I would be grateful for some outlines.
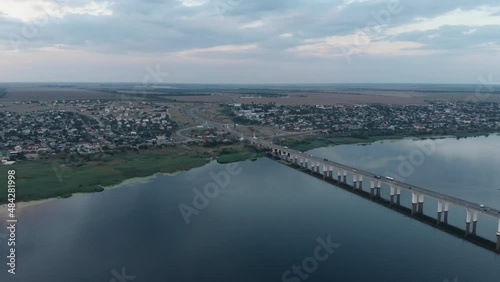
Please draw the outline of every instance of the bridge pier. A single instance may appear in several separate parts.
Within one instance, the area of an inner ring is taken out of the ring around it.
[[[317,162],[316,165],[316,173],[320,174],[320,162]]]
[[[400,203],[401,193],[401,188],[399,187],[397,187],[397,196],[396,194],[397,198],[397,205],[398,205],[402,204]]]
[[[445,202],[444,207],[444,223],[447,224],[448,224],[448,217],[449,203]]]
[[[418,212],[419,214],[423,214],[424,199],[424,195],[422,194],[420,194],[418,198]]]
[[[370,182],[370,197],[374,197],[375,193],[375,184],[373,179],[371,179]]]
[[[347,170],[343,170],[343,183],[346,184],[347,182]]]
[[[496,252],[500,252],[500,217],[499,220],[497,232],[497,237]]]
[[[411,215],[415,215],[415,214],[417,211],[418,195],[417,193],[413,192],[412,195],[412,208]]]
[[[379,198],[381,197],[381,181],[377,181],[376,188],[375,193],[376,191],[376,197]]]
[[[469,209],[467,209],[466,219],[466,223],[465,236],[468,236],[470,232],[471,215],[472,211]]]
[[[476,212],[475,210],[473,213],[473,221],[472,234],[475,235],[476,235],[477,231],[478,213],[477,210]]]
[[[341,170],[337,168],[337,184],[340,184],[341,182]]]
[[[363,184],[362,186],[363,182],[363,176],[361,175],[359,175],[359,179],[358,184],[360,192],[361,191],[363,191]]]
[[[326,179],[327,177],[328,169],[324,163],[323,164],[323,179]]]
[[[391,206],[394,205],[395,188],[395,187],[391,185],[390,186],[390,204]]]
[[[440,225],[441,223],[442,218],[442,214],[443,202],[442,201],[438,201],[438,205],[437,218],[437,225]]]
[[[357,187],[357,175],[353,173],[353,186],[352,184],[353,189],[356,189]]]
[[[331,166],[329,166],[329,176],[328,177],[332,179],[333,179],[333,167]]]

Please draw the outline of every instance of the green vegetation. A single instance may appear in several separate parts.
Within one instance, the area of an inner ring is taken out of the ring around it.
[[[375,136],[366,138],[346,137],[341,137],[322,135],[317,135],[313,136],[309,136],[302,139],[288,140],[279,140],[275,143],[285,146],[289,147],[296,150],[303,151],[307,151],[316,148],[337,145],[349,144],[370,143],[375,142],[380,140],[393,139],[397,139],[402,138],[397,136]]]
[[[76,167],[66,166],[62,160],[46,160],[22,162],[11,166],[0,166],[0,175],[7,175],[7,170],[15,169],[16,173],[16,202],[27,201],[58,197],[70,197],[73,193],[86,192],[98,192],[103,190],[105,186],[115,185],[129,178],[150,176],[158,172],[172,172],[186,170],[206,164],[209,160],[203,155],[169,155],[153,153],[143,153],[139,154],[126,154],[118,156],[112,161],[108,162],[90,163]],[[7,187],[3,186],[0,196],[0,203],[5,203],[7,199]]]
[[[217,158],[217,162],[223,164],[237,162],[261,157],[265,155],[265,152],[262,151],[258,152],[246,151],[243,151],[239,152],[235,152],[221,153],[221,155]]]
[[[169,173],[188,170],[192,168],[203,166],[216,156],[221,156],[217,159],[219,163],[230,163],[263,156],[263,152],[250,147],[238,146],[227,146],[214,151],[203,148],[191,148],[187,150],[180,148],[171,148],[159,151],[142,151],[138,153],[125,153],[104,157],[97,155],[89,161],[77,164],[69,159],[42,160],[34,161],[24,161],[8,166],[0,166],[0,175],[6,176],[8,170],[16,170],[16,202],[38,200],[59,197],[66,198],[75,193],[96,192],[104,191],[104,187],[118,184],[129,178],[150,176],[158,172]],[[7,187],[3,185],[0,189],[0,203],[7,203]]]
[[[454,137],[458,139],[471,137],[488,136],[492,132],[478,132],[476,133],[463,133],[451,135],[417,135],[419,136],[411,135],[391,135],[352,137],[347,137],[327,135],[316,135],[304,137],[300,139],[284,139],[274,140],[275,143],[284,146],[301,151],[307,151],[316,148],[339,145],[352,144],[367,144],[384,140],[397,140],[406,138],[435,139],[445,137]]]

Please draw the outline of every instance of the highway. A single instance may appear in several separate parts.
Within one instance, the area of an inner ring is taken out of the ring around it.
[[[500,210],[488,206],[481,207],[480,204],[457,198],[452,196],[437,192],[431,190],[420,186],[395,180],[386,179],[384,176],[380,176],[380,180],[375,178],[376,174],[329,160],[327,161],[322,158],[314,156],[291,149],[276,145],[266,141],[257,140],[250,138],[245,138],[252,142],[271,149],[275,149],[290,153],[291,154],[317,162],[324,163],[343,170],[360,175],[368,179],[372,179],[407,191],[425,195],[426,196],[437,200],[442,201],[471,210],[500,219]]]
[[[225,130],[240,138],[242,138],[253,143],[269,149],[275,149],[283,151],[302,158],[332,166],[362,176],[367,179],[371,179],[414,193],[421,194],[439,201],[441,201],[458,206],[490,216],[495,218],[500,219],[500,210],[495,208],[485,206],[483,207],[479,204],[434,191],[420,186],[395,180],[390,180],[381,175],[379,179],[375,178],[376,175],[370,172],[318,157],[295,150],[274,144],[269,141],[246,136],[235,130],[231,126],[210,121],[204,119],[195,114],[196,108],[191,108],[186,112],[194,119],[207,126],[212,126],[221,130]]]

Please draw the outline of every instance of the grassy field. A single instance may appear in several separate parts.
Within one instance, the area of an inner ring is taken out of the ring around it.
[[[366,144],[384,140],[396,140],[406,138],[431,139],[444,137],[442,136],[429,135],[413,136],[394,135],[390,136],[372,136],[365,138],[344,137],[340,137],[321,135],[315,135],[311,136],[291,138],[281,140],[275,140],[275,143],[300,151],[307,151],[316,148],[338,145],[351,144]],[[478,132],[476,133],[464,133],[452,135],[447,135],[447,137],[464,138],[482,136],[487,136],[490,134],[496,134],[489,132]]]
[[[403,137],[387,136],[382,136],[370,137],[366,139],[357,138],[349,137],[333,137],[317,135],[315,136],[309,136],[302,138],[297,139],[281,140],[276,143],[289,147],[296,150],[303,151],[307,151],[315,148],[347,144],[351,144],[370,143],[375,142],[380,140],[395,139],[399,139]]]
[[[16,201],[20,202],[59,197],[70,197],[73,193],[88,192],[100,192],[107,186],[116,185],[127,179],[138,177],[144,177],[152,175],[158,172],[167,173],[183,171],[202,166],[209,162],[213,156],[221,155],[219,162],[225,163],[243,160],[259,156],[254,152],[249,151],[245,148],[240,146],[222,150],[223,154],[219,150],[211,151],[201,149],[197,150],[187,150],[175,149],[159,152],[151,152],[129,153],[113,156],[105,161],[95,162],[89,162],[83,165],[76,167],[67,166],[63,160],[50,160],[26,161],[10,166],[0,166],[0,174],[6,183],[7,170],[16,170]],[[7,185],[2,185],[0,189],[0,203],[7,203]]]
[[[230,163],[237,162],[250,159],[258,158],[264,156],[265,152],[258,152],[244,151],[242,152],[236,152],[228,154],[223,154],[217,158],[218,163],[224,164],[226,163]]]

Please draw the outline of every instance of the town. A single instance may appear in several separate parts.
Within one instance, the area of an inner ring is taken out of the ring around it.
[[[16,112],[7,110],[0,112],[0,159],[3,165],[13,164],[16,160],[33,160],[56,154],[86,156],[103,152],[124,152],[175,146],[182,141],[173,140],[174,133],[186,140],[185,144],[201,144],[211,147],[221,144],[229,144],[239,141],[226,132],[200,125],[188,127],[171,117],[168,103],[156,103],[146,100],[57,100],[53,101],[29,101],[15,102],[20,106],[29,107],[32,111]],[[335,136],[346,136],[360,138],[367,138],[371,136],[450,135],[473,133],[488,133],[500,130],[500,112],[498,103],[438,102],[424,104],[408,105],[374,104],[344,105],[320,105],[314,106],[302,105],[250,104],[220,104],[221,111],[232,119],[235,126],[262,126],[274,128],[286,132],[313,132]]]
[[[66,153],[91,154],[104,151],[111,151],[115,150],[124,151],[153,146],[173,146],[171,135],[178,126],[168,115],[168,106],[149,102],[82,100],[67,101],[63,99],[51,102],[30,101],[26,102],[15,102],[19,104],[31,104],[44,110],[19,113],[7,111],[0,112],[0,143],[1,159],[3,164],[11,164],[22,155],[22,159],[37,159],[47,154]]]
[[[452,135],[468,133],[488,133],[498,131],[500,127],[500,109],[498,103],[446,102],[432,102],[427,104],[408,105],[375,104],[353,105],[333,105],[329,106],[323,105],[312,106],[304,105],[289,106],[270,104],[232,104],[224,106],[224,112],[231,117],[235,123],[268,126],[291,132],[306,132],[317,131],[338,136],[349,136],[361,138],[371,136],[418,135]]]

